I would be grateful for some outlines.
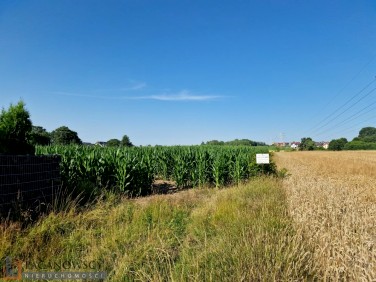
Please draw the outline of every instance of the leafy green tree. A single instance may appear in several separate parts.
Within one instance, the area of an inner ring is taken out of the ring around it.
[[[51,142],[51,135],[43,127],[39,126],[32,126],[32,129],[30,135],[30,140],[31,144],[36,145],[49,145]]]
[[[78,136],[77,132],[71,130],[67,127],[66,126],[62,126],[58,128],[51,132],[51,140],[52,144],[57,145],[61,145],[78,144],[82,144],[81,140]]]
[[[238,140],[240,139],[236,139],[234,140],[225,142],[223,141],[213,140],[205,142],[207,143],[202,142],[201,145],[223,145],[240,146],[265,146],[267,145],[263,142],[261,142],[253,141],[248,139],[244,139]]]
[[[225,142],[226,145],[245,146],[265,146],[267,145],[263,142],[261,142],[253,141],[248,139],[244,139],[238,140],[240,139],[236,139],[232,141]]]
[[[345,145],[344,150],[376,150],[376,143],[370,142],[358,141],[354,141],[354,140],[350,142],[349,142]]]
[[[130,140],[128,136],[126,135],[124,135],[121,141],[120,145],[126,147],[132,147],[133,145]]]
[[[305,151],[309,150],[307,151],[315,150],[316,146],[315,142],[311,139],[313,138],[308,137],[307,138],[303,138],[301,139],[301,143],[299,147],[301,151]]]
[[[108,147],[119,147],[121,143],[121,141],[117,139],[111,139],[107,141],[106,144]]]
[[[346,144],[348,143],[348,140],[345,138],[341,138],[339,139],[334,139],[331,141],[330,141],[328,149],[331,150],[336,151],[340,151],[344,149]]]
[[[376,135],[376,128],[374,127],[365,127],[360,130],[359,135],[358,137],[362,139],[368,137],[375,137]]]
[[[359,131],[359,135],[345,145],[345,150],[375,150],[376,148],[376,128],[374,127],[364,127]]]
[[[222,141],[214,140],[210,140],[212,141],[208,141],[207,140],[206,145],[224,145],[224,142]]]
[[[371,135],[373,136],[367,136],[362,138],[361,140],[365,142],[367,142],[376,143],[376,135]]]
[[[34,154],[35,150],[34,146],[30,144],[28,139],[32,128],[32,123],[30,119],[30,114],[25,108],[25,104],[22,100],[15,105],[11,104],[8,110],[2,109],[0,116],[0,153],[13,154]]]

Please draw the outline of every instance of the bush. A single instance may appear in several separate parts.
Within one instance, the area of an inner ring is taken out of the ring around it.
[[[367,142],[361,141],[352,141],[348,143],[344,146],[345,151],[346,150],[376,150],[376,143]]]
[[[334,139],[331,141],[330,141],[328,149],[330,150],[337,151],[343,150],[345,146],[348,142],[346,138],[341,138],[339,139]]]
[[[11,104],[8,110],[2,109],[0,116],[0,154],[34,154],[35,150],[34,146],[29,143],[29,139],[32,128],[32,121],[31,123],[29,112],[25,109],[25,105],[23,101],[18,102],[18,104],[14,105]]]

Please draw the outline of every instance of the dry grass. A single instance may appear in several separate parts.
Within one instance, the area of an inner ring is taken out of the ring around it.
[[[0,225],[0,264],[6,256],[30,262],[46,262],[66,260],[75,261],[101,261],[100,270],[108,271],[109,277],[107,281],[273,281],[302,281],[311,280],[316,277],[312,269],[312,257],[294,231],[291,218],[288,214],[285,193],[278,179],[260,178],[239,186],[226,189],[193,189],[170,195],[159,195],[133,200],[125,200],[121,201],[108,199],[95,205],[89,210],[78,213],[74,210],[61,213],[52,213],[23,231],[18,225]]]
[[[320,280],[339,281],[376,281],[376,152],[365,151],[347,152],[313,152],[275,153],[275,160],[279,168],[287,168],[291,175],[284,181],[290,213],[295,221],[296,228],[302,235],[303,240],[308,247],[314,248],[314,258],[315,270],[321,275]]]

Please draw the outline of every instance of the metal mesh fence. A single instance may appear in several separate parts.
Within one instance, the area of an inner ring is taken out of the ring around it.
[[[61,156],[26,156],[0,155],[0,212],[8,209],[15,205],[26,207],[32,207],[41,203],[45,203],[47,204],[52,202],[54,195],[58,193],[61,187],[60,166]]]

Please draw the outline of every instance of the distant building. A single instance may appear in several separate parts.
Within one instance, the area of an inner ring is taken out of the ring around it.
[[[295,150],[297,150],[299,147],[301,143],[302,142],[291,142],[291,143],[290,147]]]
[[[284,147],[288,146],[289,143],[283,142],[274,142],[273,145],[277,147]]]
[[[95,145],[103,147],[104,147],[108,144],[105,142],[99,141],[95,143]]]
[[[88,146],[92,146],[95,145],[89,142],[83,142],[83,145]]]
[[[316,146],[316,147],[320,147],[326,149],[328,149],[329,145],[329,142],[325,141],[320,141],[322,142],[315,142]]]

